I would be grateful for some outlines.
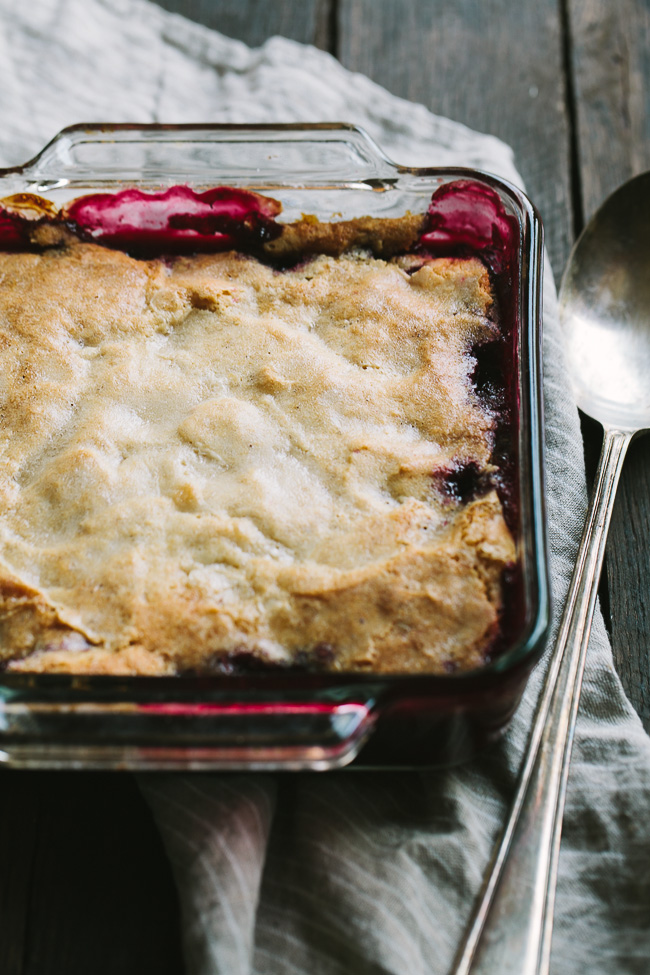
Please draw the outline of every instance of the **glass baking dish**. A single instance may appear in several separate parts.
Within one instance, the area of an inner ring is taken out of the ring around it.
[[[353,767],[431,767],[461,762],[494,740],[504,730],[520,699],[528,675],[543,648],[549,616],[543,493],[540,349],[541,226],[534,208],[522,192],[491,175],[461,168],[412,168],[393,164],[361,129],[347,125],[78,125],[62,131],[38,156],[23,166],[0,171],[0,198],[24,193],[42,195],[58,207],[83,194],[132,187],[155,192],[180,183],[201,191],[221,184],[252,189],[280,200],[286,222],[309,212],[324,220],[360,216],[389,217],[426,211],[434,191],[458,180],[468,181],[495,194],[515,231],[507,261],[499,253],[498,232],[490,226],[483,257],[501,262],[498,277],[499,300],[511,341],[510,395],[514,408],[515,530],[518,558],[517,580],[510,588],[508,643],[494,659],[475,671],[437,675],[387,675],[297,672],[261,672],[215,677],[123,677],[14,673],[0,674],[0,761],[14,767],[168,769],[332,769],[353,763]],[[452,254],[465,232],[446,228],[443,252]]]

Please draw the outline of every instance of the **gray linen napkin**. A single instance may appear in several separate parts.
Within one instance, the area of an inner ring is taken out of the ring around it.
[[[139,778],[173,865],[181,903],[188,975],[307,975],[417,975],[446,973],[467,919],[511,796],[544,670],[544,663],[536,671],[507,736],[487,758],[444,773],[337,773],[317,775],[152,775]],[[492,137],[478,134],[391,95],[362,76],[349,74],[328,54],[276,37],[257,51],[163,11],[145,0],[6,0],[0,7],[0,88],[4,93],[0,131],[0,160],[4,166],[26,160],[62,126],[80,121],[253,121],[344,120],[362,124],[395,160],[419,165],[459,164],[483,168],[520,183],[509,148]],[[560,868],[552,967],[554,975],[646,973],[650,963],[650,744],[616,677],[602,619],[598,615],[592,636],[570,780]],[[586,508],[580,429],[564,370],[553,284],[548,266],[544,294],[547,495],[555,607],[562,605]]]

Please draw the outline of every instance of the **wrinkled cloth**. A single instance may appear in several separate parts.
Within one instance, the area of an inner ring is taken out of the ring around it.
[[[388,773],[144,775],[139,778],[173,866],[180,899],[188,975],[405,975],[444,975],[468,920],[494,843],[508,809],[545,668],[544,661],[534,673],[507,735],[490,754],[453,771]],[[0,79],[3,92],[0,163],[8,165],[25,161],[63,126],[80,121],[185,122],[337,120],[361,124],[393,159],[415,165],[466,165],[491,171],[521,185],[510,149],[493,137],[479,134],[389,94],[365,77],[348,72],[329,54],[276,37],[256,50],[164,11],[145,0],[6,0],[0,7]],[[616,676],[602,618],[597,614],[591,639],[569,784],[559,872],[552,963],[554,975],[647,973],[650,960],[650,743]],[[580,431],[564,367],[554,287],[547,264],[544,291],[544,326],[547,505],[556,621],[566,591],[585,513],[586,498]]]

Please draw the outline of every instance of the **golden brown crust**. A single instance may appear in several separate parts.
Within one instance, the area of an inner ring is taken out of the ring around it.
[[[478,666],[499,625],[502,569],[514,560],[514,546],[494,489],[464,506],[440,493],[435,476],[461,463],[489,475],[494,421],[480,406],[471,387],[471,346],[494,336],[489,276],[478,260],[390,261],[345,251],[352,243],[369,245],[384,226],[384,254],[412,239],[421,218],[405,218],[391,226],[368,218],[329,228],[304,221],[287,234],[287,249],[317,247],[321,255],[291,271],[279,272],[252,258],[233,253],[141,262],[118,251],[76,242],[40,253],[0,254],[0,370],[5,379],[2,395],[3,439],[0,478],[0,652],[11,670],[158,675],[206,668],[215,657],[246,652],[267,663],[289,664],[322,647],[321,664],[336,670],[431,672]]]
[[[264,250],[268,255],[278,258],[295,258],[315,254],[325,254],[337,256],[355,248],[369,248],[375,256],[387,258],[410,251],[416,244],[423,230],[426,218],[422,215],[408,215],[396,218],[381,218],[363,217],[331,223],[323,222],[312,216],[304,216],[302,220],[284,226],[280,236],[264,245]]]

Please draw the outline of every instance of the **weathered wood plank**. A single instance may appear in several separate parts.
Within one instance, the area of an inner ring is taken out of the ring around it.
[[[23,975],[28,931],[29,906],[32,887],[34,862],[39,834],[39,790],[37,776],[2,772],[0,778],[0,970],[3,975]]]
[[[269,36],[280,35],[302,42],[313,44],[323,49],[332,50],[332,41],[330,29],[332,0],[283,0],[279,3],[266,0],[177,0],[158,0],[159,5],[167,10],[183,15],[231,37],[239,39],[254,47],[261,45]]]
[[[27,862],[23,868],[31,875],[30,894],[26,915],[20,918],[26,929],[22,975],[128,975],[178,975],[183,971],[177,901],[171,871],[149,811],[131,776],[106,773],[8,773],[7,777],[18,783],[21,776],[30,776],[39,794],[38,843],[30,870]]]
[[[368,75],[393,92],[426,105],[436,113],[461,121],[476,129],[498,135],[514,148],[518,165],[531,196],[539,208],[545,222],[547,243],[556,274],[563,268],[570,247],[572,214],[569,168],[569,135],[564,86],[562,28],[559,0],[539,0],[535,3],[516,3],[511,0],[459,0],[422,3],[411,0],[340,0],[338,21],[339,55],[344,65]]]
[[[624,180],[650,168],[650,5],[644,0],[569,0],[570,42],[582,210],[587,220],[605,198]],[[650,732],[650,450],[650,441],[643,439],[634,444],[626,461],[612,522],[607,560],[612,640],[616,665],[631,701]]]
[[[587,220],[602,200],[623,181],[650,168],[650,4],[645,0],[569,0],[570,42],[582,207]]]

